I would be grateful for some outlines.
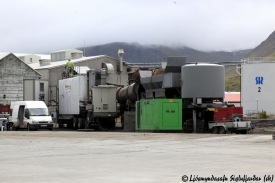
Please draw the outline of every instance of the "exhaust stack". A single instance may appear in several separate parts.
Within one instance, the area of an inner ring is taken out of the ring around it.
[[[123,64],[123,60],[124,50],[123,49],[119,49],[118,52],[119,61],[119,65],[118,69],[121,73],[122,71]]]

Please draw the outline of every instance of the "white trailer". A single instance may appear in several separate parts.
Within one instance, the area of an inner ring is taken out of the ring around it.
[[[209,124],[209,130],[211,130],[213,134],[217,134],[234,133],[240,133],[244,134],[249,133],[252,131],[251,121],[238,121],[226,122],[222,122],[210,121]]]
[[[113,85],[95,85],[101,82],[96,82],[95,73],[94,71],[90,71],[87,75],[81,75],[70,78],[64,79],[59,81],[59,110],[58,121],[59,125],[64,126],[75,128],[75,129],[92,128],[96,129],[101,128],[114,128],[115,124],[115,119],[118,115],[117,108],[116,95],[116,91],[117,87]]]

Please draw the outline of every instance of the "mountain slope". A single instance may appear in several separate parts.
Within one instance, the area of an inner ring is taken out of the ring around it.
[[[275,31],[269,35],[269,37],[258,46],[254,49],[248,54],[248,57],[275,57]]]
[[[183,56],[187,57],[187,61],[190,62],[210,62],[214,63],[218,62],[237,61],[239,61],[247,55],[251,50],[251,49],[244,50],[231,52],[220,51],[212,52],[204,52],[196,50],[191,48],[185,47],[180,47],[176,48],[163,46],[154,46],[156,47],[154,48],[159,50],[167,56]]]
[[[132,44],[128,43],[116,42],[117,43],[113,43],[102,45],[86,47],[85,50],[85,56],[102,55],[107,55],[116,58],[118,58],[118,49],[122,49],[124,50],[124,54],[123,58],[126,62],[135,63],[147,63],[160,62],[165,60],[167,56],[160,51],[156,49],[144,46],[142,46],[136,43],[132,43]],[[83,47],[79,49],[83,50]]]
[[[150,45],[152,46],[144,46],[137,43],[129,43],[118,42],[102,45],[86,47],[85,50],[85,56],[102,55],[107,55],[118,59],[117,52],[120,48],[124,49],[124,60],[131,63],[152,63],[166,61],[167,56],[183,56],[187,57],[187,62],[215,62],[234,61],[238,61],[246,56],[251,50],[244,50],[232,52],[226,52],[222,51],[214,52],[204,52],[196,50],[191,48],[185,47],[173,47]],[[78,49],[84,50],[82,47]]]

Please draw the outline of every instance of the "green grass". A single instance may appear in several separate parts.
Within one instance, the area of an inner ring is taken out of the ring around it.
[[[225,91],[238,92],[240,91],[240,76],[236,71],[236,66],[225,66]]]
[[[275,60],[275,52],[272,53],[272,54],[267,57],[269,58],[274,58]]]

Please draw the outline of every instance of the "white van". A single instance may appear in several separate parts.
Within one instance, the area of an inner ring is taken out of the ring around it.
[[[9,121],[11,125],[9,126],[13,125],[13,128],[16,130],[20,128],[26,128],[30,131],[44,128],[42,129],[47,129],[51,130],[53,129],[53,125],[52,118],[49,114],[48,109],[46,105],[43,101],[14,101],[16,102],[11,102],[10,111],[10,119]]]

